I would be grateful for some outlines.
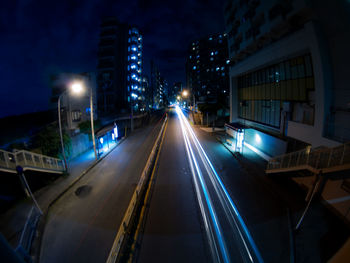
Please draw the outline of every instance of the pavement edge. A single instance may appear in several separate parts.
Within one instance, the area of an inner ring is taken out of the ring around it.
[[[43,214],[40,218],[38,223],[36,232],[31,249],[31,255],[33,262],[40,263],[41,245],[42,239],[44,232],[49,211],[52,206],[68,191],[81,179],[92,169],[106,157],[116,148],[123,142],[125,141],[127,137],[123,137],[109,152],[99,158],[99,159],[95,161],[87,168],[76,178],[60,193],[51,201],[47,207],[43,212]]]

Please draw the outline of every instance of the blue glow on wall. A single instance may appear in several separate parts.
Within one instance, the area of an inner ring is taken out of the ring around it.
[[[115,136],[115,138],[118,138],[118,129],[116,125],[114,129],[113,128],[114,133],[113,133]]]

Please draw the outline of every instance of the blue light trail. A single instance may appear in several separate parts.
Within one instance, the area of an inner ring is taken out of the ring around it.
[[[208,157],[189,123],[179,107],[177,105],[176,110],[179,118],[190,163],[194,162],[201,185],[214,227],[217,241],[221,252],[221,257],[224,262],[228,262],[229,258],[229,254],[226,247],[225,242],[220,229],[220,222],[218,222],[215,209],[212,205],[211,199],[203,178],[203,174],[200,169],[197,161],[193,152],[189,137],[192,139],[204,167],[212,184],[218,199],[219,199],[228,221],[233,231],[238,234],[243,245],[244,249],[240,250],[241,256],[250,262],[263,262],[263,260],[252,237],[241,216],[236,206],[233,202],[229,194],[222,181]],[[196,185],[196,177],[193,170],[192,173]],[[202,212],[202,217],[208,219]],[[209,238],[209,242],[213,242],[213,239]],[[213,235],[213,233],[209,234],[207,232],[208,236]]]

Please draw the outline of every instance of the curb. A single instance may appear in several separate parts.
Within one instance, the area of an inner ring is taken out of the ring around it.
[[[31,250],[32,251],[31,255],[33,262],[39,262],[40,260],[41,245],[46,223],[49,211],[52,206],[67,192],[81,179],[92,169],[100,162],[106,157],[118,146],[123,142],[125,141],[127,137],[123,137],[109,152],[102,156],[97,160],[95,161],[87,168],[76,178],[59,194],[51,201],[45,210],[42,216],[41,216],[37,225],[37,229],[36,233]]]
[[[52,205],[56,202],[69,190],[87,173],[92,169],[100,162],[106,157],[118,146],[123,142],[125,141],[126,137],[123,137],[110,151],[97,160],[95,161],[86,169],[75,179],[74,179],[68,187],[64,190],[54,199],[49,203],[47,210],[48,211]]]
[[[126,243],[129,235],[130,235],[131,221],[134,220],[135,212],[138,205],[140,205],[140,199],[143,195],[145,184],[149,178],[149,174],[153,169],[155,164],[154,161],[157,157],[160,151],[160,147],[164,138],[165,131],[168,121],[167,117],[165,117],[163,124],[160,129],[160,131],[149,155],[145,166],[141,174],[141,176],[130,201],[127,209],[124,215],[120,226],[116,235],[111,249],[110,250],[109,255],[106,261],[108,263],[115,263],[120,255],[120,251],[122,250]]]

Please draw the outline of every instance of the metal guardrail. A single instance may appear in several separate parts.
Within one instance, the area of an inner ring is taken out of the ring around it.
[[[123,241],[127,234],[127,229],[129,225],[132,215],[134,211],[142,189],[149,173],[151,172],[153,161],[154,161],[161,142],[162,135],[164,131],[166,122],[167,122],[167,116],[163,123],[160,131],[152,149],[138,183],[130,201],[127,209],[124,215],[123,219],[116,236],[111,249],[108,257],[105,263],[115,263],[119,254]]]
[[[271,173],[281,171],[296,170],[304,168],[316,173],[322,171],[322,173],[337,171],[350,168],[350,142],[332,148],[318,149],[312,149],[308,147],[306,149],[290,153],[272,158],[268,163],[266,172]]]
[[[59,159],[23,150],[14,152],[10,152],[6,151],[0,149],[0,170],[4,170],[10,172],[16,173],[16,166],[21,165],[24,170],[35,170],[48,172],[61,173],[65,170],[63,161]]]
[[[30,255],[30,251],[35,234],[37,225],[40,217],[41,216],[41,212],[37,207],[33,205],[27,217],[27,219],[24,227],[21,234],[20,239],[16,248],[16,252],[21,255],[23,259],[27,262],[32,262],[31,256]]]

